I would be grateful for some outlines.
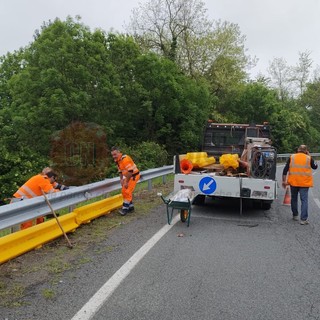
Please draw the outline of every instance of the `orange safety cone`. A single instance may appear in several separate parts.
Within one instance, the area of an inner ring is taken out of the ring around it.
[[[291,205],[291,201],[290,188],[288,185],[286,188],[285,197],[284,195],[283,205],[289,205],[289,206]]]
[[[184,159],[180,161],[180,164],[181,172],[185,174],[189,174],[192,170],[193,169],[193,165],[191,161],[187,159]]]

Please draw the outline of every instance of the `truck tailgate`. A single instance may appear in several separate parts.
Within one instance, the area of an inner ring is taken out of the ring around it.
[[[201,194],[211,196],[222,197],[245,198],[265,200],[274,200],[277,195],[277,183],[275,180],[263,179],[256,179],[245,177],[240,177],[218,176],[206,174],[175,174],[174,189],[175,192],[182,189],[187,188],[194,190],[196,194]]]

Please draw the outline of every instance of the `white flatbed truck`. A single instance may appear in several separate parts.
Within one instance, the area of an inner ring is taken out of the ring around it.
[[[207,170],[203,167],[197,171],[192,171],[187,174],[181,172],[180,161],[186,155],[176,155],[174,162],[174,193],[187,188],[192,190],[196,196],[193,201],[193,204],[202,204],[207,196],[211,197],[238,198],[240,201],[240,214],[242,214],[242,200],[246,199],[253,202],[254,207],[269,210],[273,201],[277,198],[276,163],[276,150],[271,146],[270,133],[270,129],[268,125],[231,124],[221,124],[209,122],[206,126],[204,134],[204,140],[202,151],[208,152],[208,155],[218,157],[223,154],[233,154],[237,153],[240,157],[246,154],[247,173],[230,176],[220,174],[220,172]]]

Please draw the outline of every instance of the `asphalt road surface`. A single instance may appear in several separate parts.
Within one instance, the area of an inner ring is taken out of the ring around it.
[[[269,211],[257,210],[245,203],[242,216],[239,215],[239,201],[214,200],[207,198],[204,206],[193,206],[189,228],[177,218],[170,227],[166,222],[165,205],[160,207],[145,218],[133,222],[117,230],[105,242],[105,247],[114,246],[115,250],[103,254],[91,253],[92,262],[79,267],[76,271],[66,272],[60,280],[59,294],[56,299],[47,301],[38,295],[33,296],[32,303],[25,306],[23,313],[11,311],[0,318],[9,320],[18,319],[44,319],[145,320],[183,319],[198,320],[228,320],[232,319],[247,320],[285,320],[320,319],[320,203],[319,188],[320,184],[319,171],[314,173],[315,187],[309,192],[309,215],[310,225],[302,225],[292,219],[290,207],[282,205],[284,190],[279,186],[277,199]],[[279,182],[282,168],[278,168]]]

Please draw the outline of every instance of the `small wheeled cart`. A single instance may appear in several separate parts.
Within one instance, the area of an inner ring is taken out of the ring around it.
[[[194,198],[194,194],[191,190],[187,189],[182,189],[175,193],[170,193],[167,197],[163,197],[161,193],[160,195],[163,201],[166,205],[167,215],[167,220],[169,225],[170,225],[173,217],[173,213],[175,209],[180,211],[180,218],[182,222],[186,222],[187,220],[187,226],[189,227],[191,215],[191,212],[192,202]]]

